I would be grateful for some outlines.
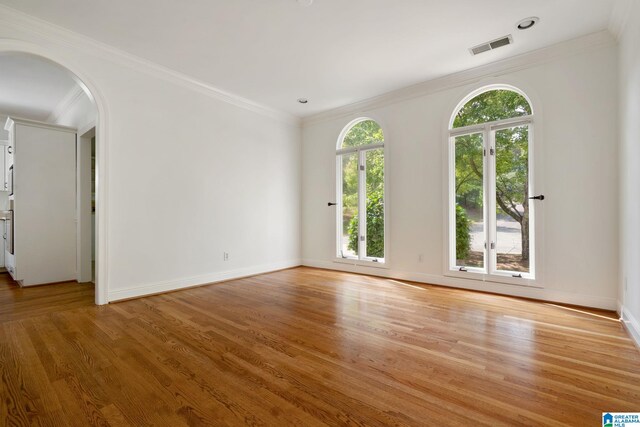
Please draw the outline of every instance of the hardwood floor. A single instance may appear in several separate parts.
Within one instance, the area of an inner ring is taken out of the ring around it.
[[[163,426],[208,425],[304,426],[325,425],[385,426],[390,425],[600,425],[602,411],[640,411],[640,354],[613,313],[547,304],[513,298],[307,268],[299,268],[167,294],[96,307],[83,285],[65,285],[27,290],[0,291],[0,411],[6,425],[159,425]],[[46,309],[45,295],[57,302]],[[10,311],[13,297],[20,308]],[[28,310],[33,296],[35,312]]]
[[[13,281],[8,273],[0,273],[0,322],[23,319],[53,313],[59,311],[85,307],[94,307],[94,284],[79,284],[75,282],[63,283],[52,285],[21,288]]]

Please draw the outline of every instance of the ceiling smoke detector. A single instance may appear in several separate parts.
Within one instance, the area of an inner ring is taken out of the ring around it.
[[[525,30],[529,29],[535,25],[539,20],[539,18],[537,17],[530,17],[522,20],[517,23],[516,27],[520,30]]]

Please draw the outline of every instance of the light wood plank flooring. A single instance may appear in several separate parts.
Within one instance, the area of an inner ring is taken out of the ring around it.
[[[640,354],[613,313],[561,306],[499,296],[307,268],[299,268],[172,293],[96,307],[86,285],[68,284],[21,290],[0,281],[0,415],[5,425],[62,425],[167,426],[230,425],[279,426],[351,425],[356,426],[423,425],[600,425],[601,411],[640,411]]]

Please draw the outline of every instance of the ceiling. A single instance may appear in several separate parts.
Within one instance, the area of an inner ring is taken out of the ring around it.
[[[0,58],[0,113],[33,120],[46,121],[49,116],[67,96],[73,90],[78,86],[71,74],[66,70],[50,62],[34,56],[10,53],[1,53]]]
[[[271,107],[303,117],[435,78],[540,48],[607,28],[614,0],[482,0],[316,0],[306,8],[294,0],[34,0],[0,0],[8,6],[75,31],[185,74],[223,90]],[[515,44],[474,57],[467,51],[471,47],[508,34],[513,34]],[[540,22],[530,30],[520,31],[515,28],[516,22],[528,16],[540,16]],[[309,98],[309,103],[303,106],[295,101],[301,97]]]

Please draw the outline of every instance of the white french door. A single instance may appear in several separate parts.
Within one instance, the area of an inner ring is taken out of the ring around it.
[[[369,144],[364,146],[347,148],[338,151],[337,160],[337,254],[337,258],[381,263],[385,262],[385,243],[386,235],[385,231],[384,184],[384,144]]]
[[[466,275],[480,274],[491,280],[514,283],[535,279],[535,212],[533,188],[533,129],[531,116],[457,129],[450,134],[450,161],[449,270]]]

